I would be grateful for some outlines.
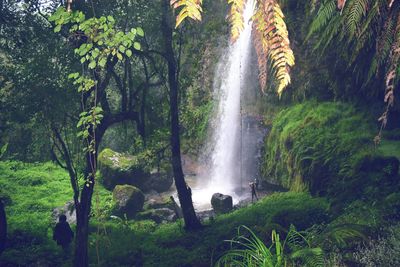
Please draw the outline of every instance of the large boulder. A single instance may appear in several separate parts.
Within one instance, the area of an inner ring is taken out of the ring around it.
[[[215,212],[215,213],[219,214],[220,213],[225,213],[230,212],[233,208],[233,201],[231,196],[222,194],[220,193],[214,193],[211,200],[211,204]]]
[[[143,164],[139,161],[138,157],[123,154],[119,153],[107,148],[102,151],[99,155],[98,159],[99,163],[99,169],[101,174],[101,178],[100,180],[104,187],[111,190],[117,185],[126,184],[135,186],[142,189],[146,180],[148,180],[149,174],[144,171]]]
[[[75,207],[74,202],[75,201],[71,200],[67,202],[66,203],[66,204],[60,207],[55,208],[52,213],[52,217],[54,222],[58,222],[60,214],[61,215],[65,215],[67,219],[67,222],[71,224],[76,224],[76,211]]]
[[[164,192],[169,190],[173,183],[173,179],[172,175],[167,173],[157,172],[158,173],[153,173],[148,176],[141,189],[146,192],[149,191],[154,190],[160,193],[160,192]]]
[[[116,210],[117,215],[124,216],[122,215],[126,214],[127,218],[133,218],[137,212],[141,211],[143,208],[145,197],[141,190],[136,187],[129,185],[116,185],[113,191],[113,199],[116,204]]]

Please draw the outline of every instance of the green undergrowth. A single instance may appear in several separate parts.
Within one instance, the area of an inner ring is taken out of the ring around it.
[[[331,185],[352,175],[353,167],[360,158],[371,153],[373,149],[373,137],[376,130],[369,117],[349,104],[334,102],[319,103],[311,101],[301,104],[297,104],[278,113],[273,122],[273,127],[266,141],[264,160],[262,170],[264,176],[276,183],[295,191],[309,190],[313,193],[326,194]]]
[[[49,262],[55,263],[59,264],[59,256],[60,250],[52,239],[52,230],[55,224],[56,218],[52,218],[52,213],[54,208],[63,206],[67,202],[71,200],[73,195],[68,174],[66,171],[57,166],[52,163],[26,163],[15,161],[0,161],[0,196],[5,203],[8,226],[8,246],[5,252],[0,256],[0,265],[10,263],[15,265],[26,266],[35,263],[41,258],[41,266],[48,266]],[[108,212],[112,197],[110,192],[107,191],[100,186],[97,186],[98,197],[98,206],[96,203],[96,197],[97,193],[95,193],[93,202],[94,212],[97,211],[103,216]]]
[[[289,222],[295,224],[298,229],[306,229],[314,224],[327,222],[328,218],[329,203],[323,198],[313,198],[305,193],[276,193],[250,206],[225,215],[218,216],[214,219],[205,223],[205,227],[198,231],[186,233],[183,229],[183,223],[179,221],[175,223],[156,226],[151,221],[133,222],[109,222],[100,239],[101,266],[190,266],[211,266],[219,256],[229,248],[229,243],[224,241],[232,238],[240,225],[245,225],[250,228],[265,241],[269,240],[272,229],[289,227]],[[95,252],[92,248],[92,259],[96,258]]]

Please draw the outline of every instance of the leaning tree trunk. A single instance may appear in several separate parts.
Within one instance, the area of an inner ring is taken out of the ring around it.
[[[3,251],[4,251],[7,237],[7,224],[5,211],[4,206],[2,200],[0,200],[0,256]]]
[[[165,50],[165,54],[168,64],[168,74],[169,90],[171,125],[171,141],[172,165],[174,174],[174,178],[179,200],[181,205],[183,215],[185,223],[185,228],[188,230],[194,230],[200,228],[201,224],[195,213],[192,200],[191,191],[188,187],[185,181],[181,161],[180,145],[179,122],[178,95],[179,86],[177,76],[177,66],[174,54],[172,34],[172,25],[171,16],[169,16],[170,0],[163,0],[163,24],[162,29],[164,40]]]

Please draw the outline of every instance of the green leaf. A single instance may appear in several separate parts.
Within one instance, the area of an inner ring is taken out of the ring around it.
[[[57,32],[55,33],[60,32],[61,29],[61,25],[57,25],[54,29],[54,32]]]
[[[127,57],[131,57],[132,55],[132,51],[129,49],[127,49],[125,53]]]
[[[119,46],[119,51],[123,53],[125,52],[126,48],[122,45]]]
[[[142,28],[141,27],[137,27],[139,28],[136,28],[137,32],[138,35],[142,37],[144,37],[144,32]]]
[[[118,53],[117,54],[117,58],[122,61],[123,59],[123,58],[122,54]]]
[[[94,69],[96,66],[97,65],[95,61],[91,61],[88,66],[90,69]]]
[[[84,63],[86,60],[85,56],[84,58],[83,56],[80,60],[81,63]]]
[[[103,58],[100,59],[98,63],[100,67],[105,67],[106,63],[107,63],[107,59],[103,57]]]
[[[116,22],[115,21],[113,17],[111,16],[107,16],[107,20],[112,23]]]
[[[140,43],[136,42],[134,42],[134,49],[139,50],[141,49],[141,47]]]

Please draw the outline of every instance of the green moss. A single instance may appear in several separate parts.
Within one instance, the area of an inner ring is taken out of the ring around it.
[[[344,103],[332,102],[319,103],[310,101],[282,110],[274,119],[272,129],[266,141],[266,147],[262,169],[264,177],[294,191],[311,190],[311,192],[325,194],[329,185],[350,174],[357,159],[365,154],[372,153],[373,147],[373,136],[375,128],[369,121],[366,115],[356,110],[353,106]]]
[[[98,159],[99,163],[113,169],[126,170],[141,166],[140,165],[139,158],[131,155],[127,156],[128,155],[123,155],[108,148],[107,148],[100,152]]]

